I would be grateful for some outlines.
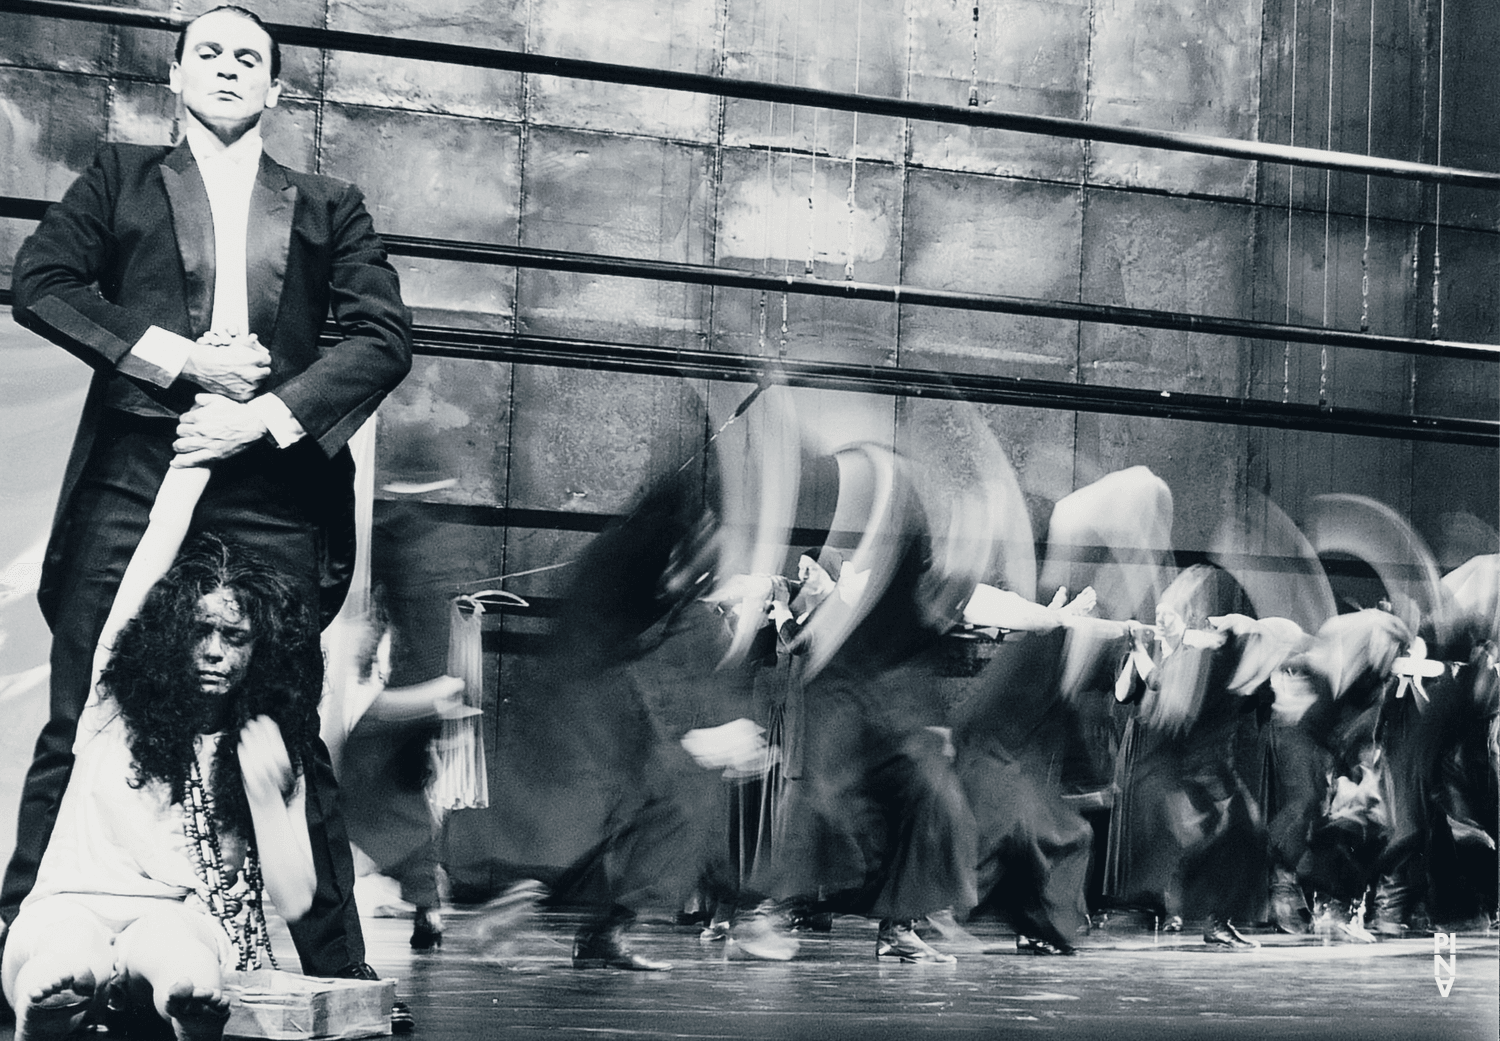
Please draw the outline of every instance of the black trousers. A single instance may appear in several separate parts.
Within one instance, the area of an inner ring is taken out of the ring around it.
[[[0,918],[10,923],[33,886],[73,767],[72,749],[78,718],[88,697],[94,650],[126,566],[146,527],[155,497],[171,458],[175,421],[110,413],[99,425],[93,448],[55,540],[62,539],[60,563],[43,576],[43,611],[53,631],[49,719],[38,739],[22,791],[15,849],[0,888]],[[211,531],[250,550],[276,568],[318,603],[322,622],[330,620],[345,596],[352,553],[352,461],[346,452],[329,461],[313,444],[302,442],[283,451],[263,443],[217,465],[195,513],[189,533]],[[364,942],[353,894],[353,864],[327,748],[317,740],[305,764],[307,817],[318,882],[312,909],[290,929],[305,973],[328,976],[364,961]]]

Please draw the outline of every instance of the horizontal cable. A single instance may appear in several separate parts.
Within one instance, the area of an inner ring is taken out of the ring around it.
[[[1464,341],[1430,340],[1122,306],[940,290],[754,272],[729,268],[556,250],[387,234],[383,238],[391,254],[447,261],[565,271],[719,287],[1028,316],[1195,333],[1352,348],[1427,357],[1447,357],[1490,362],[1500,361],[1500,345]],[[0,217],[39,219],[50,202],[0,196]]]
[[[53,203],[50,201],[34,199],[4,196],[0,196],[0,218],[11,218],[40,221]]]
[[[1083,120],[909,100],[527,53],[508,50],[272,23],[270,27],[281,44],[438,62],[498,70],[647,87],[893,117],[1111,143],[1412,180],[1500,190],[1500,174],[1296,146],[1096,123]],[[0,0],[0,9],[48,17],[176,31],[189,20],[162,14],[57,0]]]
[[[737,269],[526,247],[451,241],[400,235],[382,236],[390,252],[402,256],[575,272],[773,292],[1050,318],[1195,333],[1356,348],[1409,355],[1500,361],[1500,345],[1448,340],[1427,340],[1143,308],[943,290],[754,272]]]
[[[1272,402],[1257,399],[1102,386],[1018,377],[758,357],[738,354],[569,339],[518,336],[510,333],[420,325],[413,330],[416,353],[429,356],[761,384],[945,400],[959,400],[1049,409],[1303,430],[1407,440],[1500,447],[1500,422]],[[324,344],[336,343],[340,335],[330,322],[323,334]],[[14,295],[10,289],[0,289],[0,307],[10,307]]]
[[[1025,407],[1206,422],[1223,425],[1254,426],[1493,447],[1500,446],[1500,422],[1274,402],[1246,398],[1102,386],[1028,378],[759,357],[736,354],[555,338],[529,337],[499,332],[420,326],[414,330],[417,352],[423,355],[746,383],[755,383],[940,400],[959,400]]]

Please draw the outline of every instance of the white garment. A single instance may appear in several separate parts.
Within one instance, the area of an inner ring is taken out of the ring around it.
[[[112,699],[91,704],[80,720],[75,750],[76,759],[36,881],[22,908],[59,894],[89,894],[96,898],[92,903],[121,919],[137,917],[143,910],[131,911],[142,899],[183,901],[207,909],[208,886],[199,878],[185,832],[182,805],[173,803],[168,785],[154,780],[137,787],[130,785],[135,774],[125,723]],[[220,839],[226,874],[237,874],[244,859],[244,844],[227,834]],[[219,735],[204,735],[195,741],[200,773],[207,784]]]
[[[215,282],[211,330],[243,336],[249,330],[246,263],[248,218],[251,198],[263,148],[259,125],[254,126],[228,147],[192,116],[185,120],[186,137],[208,194],[213,221],[215,248]]]
[[[231,145],[225,146],[215,135],[189,114],[185,121],[186,140],[202,178],[210,202],[215,246],[215,279],[211,331],[242,334],[249,331],[246,257],[249,208],[263,148],[259,125],[253,127]],[[125,364],[126,372],[165,387],[179,376],[194,342],[153,325],[130,350],[134,360],[146,366]]]

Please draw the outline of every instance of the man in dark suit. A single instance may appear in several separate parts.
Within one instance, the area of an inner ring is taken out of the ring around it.
[[[168,82],[184,103],[186,139],[174,148],[107,144],[20,249],[12,281],[15,319],[89,363],[95,372],[59,500],[38,596],[53,633],[50,718],[39,739],[21,798],[17,845],[0,892],[0,915],[8,924],[31,888],[70,772],[75,724],[89,691],[92,654],[126,566],[140,539],[168,468],[208,465],[212,475],[193,513],[190,531],[211,530],[261,556],[294,582],[327,624],[346,594],[353,558],[353,464],[345,442],[410,368],[410,328],[396,276],[356,187],[286,169],[261,152],[259,119],[280,98],[279,49],[257,16],[240,8],[224,6],[196,18],[180,35]],[[313,910],[292,932],[305,971],[322,976],[369,973],[352,892],[353,870],[326,749],[319,743],[308,774],[308,816],[319,877]],[[338,334],[320,337],[330,314]]]

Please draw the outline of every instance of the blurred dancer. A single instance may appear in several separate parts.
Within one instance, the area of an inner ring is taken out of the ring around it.
[[[410,946],[419,951],[441,946],[443,934],[436,833],[440,824],[426,792],[434,771],[432,742],[438,737],[440,720],[479,712],[463,705],[463,681],[450,675],[403,687],[388,686],[391,670],[391,630],[371,627],[364,654],[363,690],[355,689],[347,697],[359,697],[367,703],[344,742],[341,760],[341,795],[352,841],[372,860],[379,872],[399,881],[401,899],[414,907]]]
[[[1087,920],[1085,889],[1093,831],[1076,805],[1064,798],[1064,773],[1078,735],[1076,704],[1097,687],[1096,695],[1112,686],[1113,675],[1090,664],[1118,659],[1104,648],[1124,642],[1124,626],[1083,620],[1079,624],[1105,629],[1096,640],[1071,640],[1070,623],[1092,607],[1092,590],[1086,590],[1087,603],[1062,609],[989,597],[988,611],[966,609],[965,618],[1009,630],[996,654],[981,674],[978,691],[963,704],[954,720],[956,767],[975,817],[979,839],[978,906],[997,911],[1017,929],[1016,949],[1038,955],[1073,955],[1073,935]],[[1073,661],[1071,680],[1063,679],[1071,643],[1074,654],[1087,654],[1094,662]]]
[[[1326,763],[1316,790],[1291,803],[1276,822],[1282,850],[1303,848],[1296,869],[1298,881],[1315,892],[1315,926],[1337,939],[1372,942],[1360,909],[1366,888],[1378,877],[1378,863],[1389,833],[1390,817],[1382,792],[1384,767],[1378,736],[1387,699],[1395,688],[1390,674],[1395,661],[1411,643],[1412,635],[1404,622],[1382,610],[1364,610],[1336,617],[1320,628],[1306,652],[1290,657],[1274,679],[1277,714],[1298,726]]]
[[[586,917],[573,942],[574,967],[667,970],[671,964],[640,954],[629,941],[629,928],[643,907],[681,907],[706,868],[724,867],[725,805],[722,774],[761,765],[767,753],[762,730],[752,722],[753,676],[745,667],[718,668],[734,638],[716,604],[704,599],[714,589],[718,554],[716,517],[706,509],[693,476],[680,473],[654,483],[623,521],[600,533],[580,559],[561,615],[545,684],[525,706],[539,739],[530,750],[535,759],[511,765],[538,781],[544,773],[556,784],[588,792],[577,803],[599,808],[569,820],[573,842],[587,849],[552,884],[553,902],[582,908]],[[719,877],[713,884],[716,894],[730,896],[734,883]]]
[[[363,699],[364,705],[349,705],[345,716],[352,721],[340,755],[341,800],[352,842],[373,860],[378,870],[401,883],[401,899],[413,905],[412,949],[426,950],[442,945],[441,895],[439,891],[438,833],[442,822],[428,796],[442,718],[458,718],[465,710],[460,700],[463,682],[448,674],[451,596],[470,572],[466,545],[417,498],[456,484],[452,453],[435,434],[396,428],[384,461],[383,497],[374,503],[371,538],[371,618],[365,626],[360,665],[362,684],[347,697]]]
[[[1378,862],[1380,875],[1374,892],[1375,928],[1382,935],[1395,936],[1436,923],[1467,925],[1489,921],[1495,910],[1496,784],[1485,742],[1497,714],[1497,675],[1494,663],[1496,557],[1472,560],[1447,586],[1455,596],[1433,625],[1424,625],[1425,639],[1417,637],[1392,665],[1395,681],[1387,695],[1377,736],[1388,765],[1382,793],[1389,807],[1390,834]]]
[[[867,445],[850,451],[839,498],[857,499],[865,478],[892,488],[885,515],[867,518],[862,548],[842,567],[833,591],[809,617],[800,635],[807,649],[796,665],[801,702],[799,778],[788,786],[784,834],[761,886],[774,897],[788,901],[823,893],[844,893],[842,909],[880,920],[875,954],[911,962],[950,962],[955,959],[932,948],[916,934],[913,923],[929,914],[952,908],[964,914],[975,902],[973,820],[941,741],[928,727],[943,723],[932,666],[923,656],[958,614],[959,603],[938,606],[926,596],[933,563],[924,516],[899,459],[886,450]]]
[[[1144,846],[1167,845],[1170,855],[1149,854],[1152,878],[1170,914],[1177,905],[1184,920],[1202,920],[1204,943],[1234,949],[1258,947],[1258,943],[1240,933],[1231,920],[1260,895],[1265,840],[1259,810],[1236,769],[1235,745],[1244,692],[1232,684],[1243,648],[1240,639],[1211,627],[1209,617],[1228,614],[1233,604],[1230,580],[1216,569],[1197,564],[1183,572],[1163,594],[1156,614],[1161,656],[1152,658],[1139,627],[1130,665],[1141,681],[1141,709],[1121,792],[1121,813],[1127,828],[1149,821],[1146,831],[1132,835],[1125,854],[1138,859]]]

